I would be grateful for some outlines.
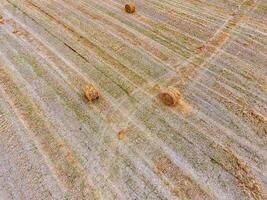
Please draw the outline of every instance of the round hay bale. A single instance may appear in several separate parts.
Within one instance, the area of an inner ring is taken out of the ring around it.
[[[92,84],[87,84],[86,86],[85,84],[83,91],[84,89],[84,93],[86,97],[89,101],[94,101],[98,99],[100,95],[98,91],[96,89]]]
[[[117,136],[119,140],[123,140],[124,139],[126,134],[124,134],[126,133],[122,130],[118,132]]]
[[[179,102],[181,98],[181,94],[180,93],[176,88],[170,87],[168,89],[160,94],[160,97],[163,103],[168,106],[176,106]]]
[[[129,3],[125,5],[125,11],[128,13],[134,13],[135,11],[135,4],[133,3]]]

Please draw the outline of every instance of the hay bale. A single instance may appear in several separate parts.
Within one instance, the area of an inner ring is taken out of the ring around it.
[[[3,16],[0,15],[0,24],[4,24],[4,20]]]
[[[119,140],[123,140],[124,139],[126,134],[124,134],[126,133],[122,130],[118,132],[117,137]]]
[[[15,27],[12,31],[13,35],[14,34],[18,33],[18,31]]]
[[[83,91],[84,89],[84,93],[86,97],[89,101],[94,101],[98,99],[100,95],[98,91],[96,89],[92,84],[87,84],[86,86],[85,84]]]
[[[176,106],[179,102],[181,99],[181,95],[179,91],[176,88],[170,87],[168,89],[160,94],[160,97],[163,103],[168,106]]]
[[[133,3],[129,3],[125,5],[125,11],[128,13],[134,13],[135,11],[135,4]]]

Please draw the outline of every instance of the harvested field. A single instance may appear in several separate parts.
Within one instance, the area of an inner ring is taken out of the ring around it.
[[[267,0],[149,0],[135,0],[135,4],[125,8],[129,1],[120,0],[0,0],[0,200],[15,199],[71,199],[101,199],[105,200],[122,199],[169,199],[196,199],[254,199],[259,200],[267,198]]]

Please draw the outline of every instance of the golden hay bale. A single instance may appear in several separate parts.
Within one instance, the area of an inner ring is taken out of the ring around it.
[[[84,90],[84,93],[86,97],[89,101],[93,101],[98,99],[100,95],[98,91],[96,89],[92,84],[89,84],[85,85],[85,86],[83,90]]]
[[[18,30],[14,28],[12,31],[13,34],[15,34],[19,32]]]
[[[122,130],[118,132],[117,136],[119,140],[123,140],[125,137],[125,132]]]
[[[0,24],[4,24],[4,19],[0,14]]]
[[[176,88],[170,87],[168,89],[160,94],[160,97],[163,103],[168,106],[176,106],[179,102],[181,98],[181,94],[180,93]]]
[[[130,4],[126,4],[125,7],[125,11],[128,13],[134,13],[135,11],[135,4],[133,3],[128,3]]]

